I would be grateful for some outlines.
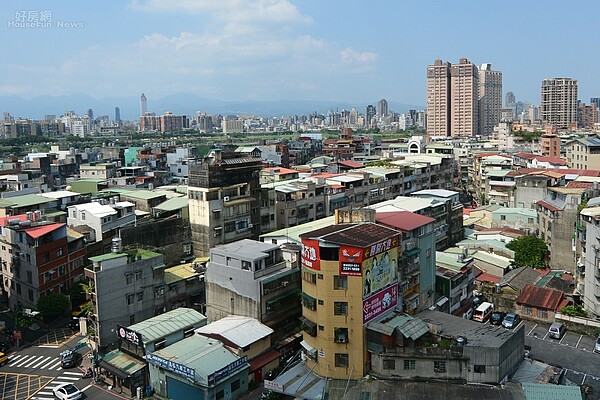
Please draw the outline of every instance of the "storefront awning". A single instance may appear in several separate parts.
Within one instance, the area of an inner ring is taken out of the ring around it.
[[[146,363],[118,350],[114,350],[103,357],[99,364],[99,366],[120,378],[125,379],[133,375],[148,365]]]

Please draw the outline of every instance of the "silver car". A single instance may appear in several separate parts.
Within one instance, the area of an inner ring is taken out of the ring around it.
[[[596,340],[595,343],[594,352],[599,353],[600,353],[600,335],[599,335]]]

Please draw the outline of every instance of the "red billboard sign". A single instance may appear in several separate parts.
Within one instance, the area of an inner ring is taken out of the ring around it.
[[[363,324],[365,324],[377,317],[386,311],[392,309],[397,305],[398,299],[398,285],[393,285],[364,300],[363,301]]]
[[[315,270],[320,270],[320,264],[319,243],[317,240],[307,239],[302,239],[302,247],[301,262],[304,267]]]
[[[362,265],[361,265],[363,258],[364,250],[360,248],[351,247],[341,245],[339,254],[340,266],[340,275],[358,276],[362,276]]]
[[[394,236],[378,243],[372,245],[368,247],[365,251],[364,257],[369,258],[390,250],[392,248],[398,246],[399,241],[398,236]]]

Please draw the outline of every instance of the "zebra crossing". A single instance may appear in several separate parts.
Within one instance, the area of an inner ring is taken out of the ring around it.
[[[54,396],[52,390],[57,387],[63,384],[68,383],[74,384],[83,377],[83,373],[79,372],[64,371],[61,375],[55,378],[51,381],[33,396],[28,400],[45,400],[54,399]]]
[[[61,361],[59,357],[52,356],[48,356],[26,355],[19,354],[10,358],[8,366],[15,368],[28,368],[46,370],[53,371],[58,371],[62,370],[61,365]]]

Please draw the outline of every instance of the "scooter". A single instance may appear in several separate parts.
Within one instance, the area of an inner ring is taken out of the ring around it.
[[[93,376],[93,370],[90,368],[88,368],[84,374],[82,378],[86,379],[94,377]]]

